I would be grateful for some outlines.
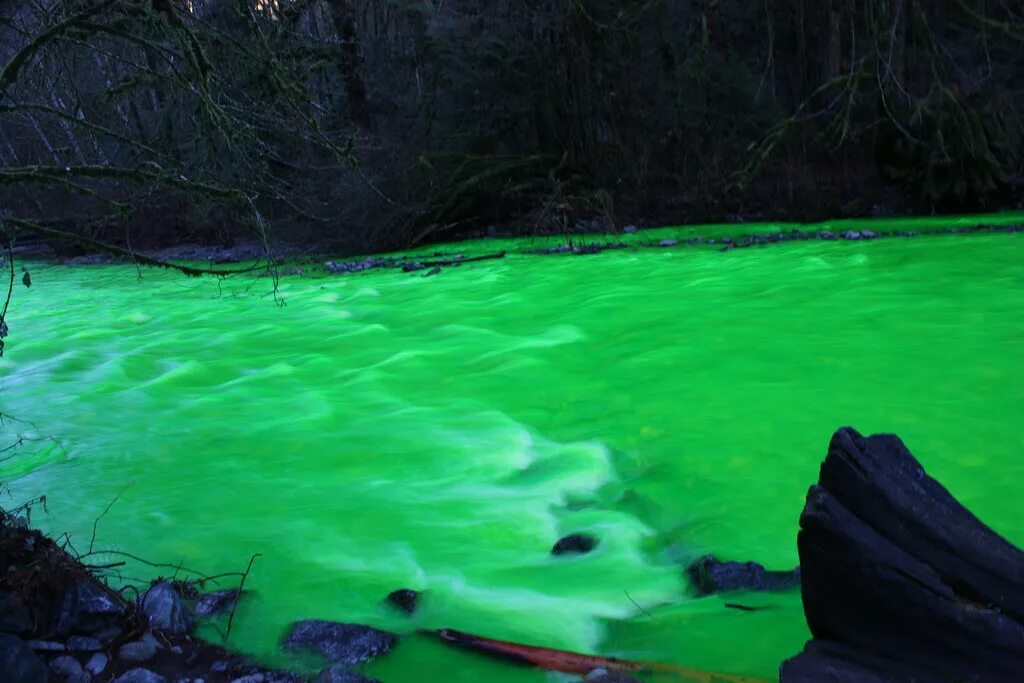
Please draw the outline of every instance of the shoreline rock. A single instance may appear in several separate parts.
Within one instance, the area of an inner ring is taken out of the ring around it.
[[[911,680],[923,683],[961,681],[1017,681],[1024,670],[1024,553],[983,524],[927,473],[898,437],[891,435],[862,436],[851,428],[842,428],[833,436],[816,485],[811,487],[801,518],[798,545],[802,570],[802,596],[807,623],[813,636],[803,652],[781,664],[781,683],[816,683],[820,681],[894,683]]]
[[[287,649],[317,653],[336,663],[352,665],[361,663],[387,653],[394,647],[398,639],[396,635],[370,627],[356,624],[318,620],[307,620],[294,623],[282,641]]]

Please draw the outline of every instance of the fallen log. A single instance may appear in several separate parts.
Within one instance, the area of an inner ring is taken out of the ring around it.
[[[1024,553],[982,523],[926,473],[899,438],[893,435],[862,436],[851,428],[836,431],[820,470],[819,483],[811,488],[801,517],[798,538],[804,610],[813,638],[799,655],[783,663],[780,672],[781,683],[860,682],[890,682],[1015,681],[1024,679]]]
[[[648,671],[675,674],[678,678],[695,683],[768,683],[762,679],[745,676],[706,671],[664,663],[626,660],[516,643],[487,638],[450,629],[427,632],[452,645],[516,663],[558,672],[585,675],[597,670],[604,670],[610,672],[632,673]]]

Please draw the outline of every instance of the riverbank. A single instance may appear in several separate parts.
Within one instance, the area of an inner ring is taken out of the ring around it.
[[[894,238],[912,239],[926,236],[983,234],[997,232],[1013,233],[1024,230],[1024,211],[992,214],[865,219],[840,219],[811,223],[779,222],[744,222],[657,227],[640,227],[630,224],[607,230],[595,220],[572,233],[523,235],[492,234],[449,243],[374,254],[339,256],[325,243],[289,244],[267,244],[251,241],[225,245],[192,243],[161,249],[139,249],[137,254],[166,263],[203,264],[211,269],[246,263],[273,267],[274,275],[304,275],[311,269],[338,275],[380,268],[394,268],[409,272],[426,270],[428,275],[438,274],[445,267],[512,254],[548,256],[595,254],[610,250],[662,249],[692,247],[725,251],[803,241],[854,241]],[[74,266],[125,263],[132,261],[128,256],[94,251],[70,256],[56,245],[35,243],[13,250],[16,257]]]

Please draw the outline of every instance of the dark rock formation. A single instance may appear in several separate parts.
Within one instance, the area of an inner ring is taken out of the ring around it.
[[[239,595],[239,589],[226,589],[203,594],[197,599],[194,609],[195,614],[206,617],[213,616],[230,610],[236,599]]]
[[[3,675],[3,683],[46,683],[49,679],[47,668],[37,654],[31,650],[25,642],[13,635],[0,634],[0,671]]]
[[[18,635],[28,635],[33,627],[33,619],[30,611],[23,598],[15,593],[0,594],[0,633],[6,633]]]
[[[89,581],[79,581],[64,593],[55,612],[53,632],[60,637],[73,633],[84,634],[92,634],[107,628],[117,625],[126,612],[126,605],[109,592],[100,587],[97,583]]]
[[[416,609],[419,596],[419,592],[409,589],[400,589],[392,592],[386,597],[386,601],[390,603],[409,615],[413,614]]]
[[[370,678],[352,670],[340,664],[335,664],[328,667],[324,668],[314,680],[313,683],[381,683],[375,679]]]
[[[729,561],[723,562],[709,555],[700,558],[687,566],[687,573],[698,594],[703,596],[715,593],[738,590],[757,590],[762,591],[781,590],[800,586],[800,567],[788,571],[769,571],[759,564],[752,562],[741,563]]]
[[[896,435],[863,436],[845,427],[834,434],[816,486],[811,487],[800,522],[798,541],[802,570],[802,594],[807,621],[814,638],[801,654],[781,665],[782,683],[818,683],[822,681],[933,682],[972,681],[979,682],[1020,680],[1024,667],[1024,554],[983,524],[929,476]]]
[[[169,633],[186,633],[191,629],[193,624],[192,619],[181,597],[169,582],[161,581],[152,585],[143,598],[141,608],[148,619],[150,627]]]
[[[592,535],[580,533],[575,533],[566,536],[558,540],[552,548],[551,553],[555,555],[560,555],[570,553],[585,553],[589,552],[598,544],[598,540]]]
[[[363,662],[390,651],[397,641],[397,637],[393,634],[362,625],[314,620],[296,622],[284,640],[285,647],[316,652],[323,655],[333,662],[352,665]]]

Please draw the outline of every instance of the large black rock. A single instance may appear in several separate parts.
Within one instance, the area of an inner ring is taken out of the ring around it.
[[[1014,681],[1024,678],[1024,553],[983,524],[928,475],[896,435],[863,436],[846,427],[833,436],[817,484],[810,489],[800,523],[798,542],[802,573],[802,595],[807,621],[814,638],[801,654],[781,665],[781,683],[866,681],[891,682]]]

